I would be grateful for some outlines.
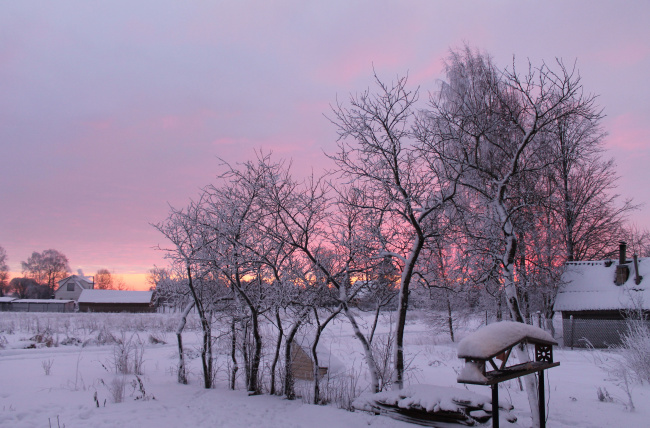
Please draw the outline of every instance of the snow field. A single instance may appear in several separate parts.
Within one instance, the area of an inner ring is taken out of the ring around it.
[[[248,397],[243,389],[243,380],[239,381],[240,391],[227,390],[228,349],[225,340],[215,339],[217,375],[216,389],[202,389],[199,356],[200,332],[197,319],[190,317],[183,337],[188,352],[189,385],[176,384],[177,347],[174,332],[179,314],[66,314],[0,313],[0,427],[112,427],[117,426],[146,428],[186,426],[199,427],[357,427],[362,426],[391,427],[411,426],[405,423],[360,412],[348,412],[333,405],[315,406],[267,395]],[[607,352],[582,350],[555,349],[554,358],[562,364],[546,372],[549,416],[548,427],[646,427],[650,414],[650,386],[636,384],[632,392],[637,411],[629,412],[621,403],[625,401],[623,392],[595,362],[595,353],[607,357]],[[466,387],[455,382],[464,362],[457,358],[457,345],[451,342],[445,332],[433,328],[414,313],[407,327],[406,347],[408,383]],[[321,388],[331,396],[365,392],[368,384],[362,351],[346,321],[341,318],[325,329],[320,345],[339,365],[330,378],[322,381]],[[140,341],[144,350],[142,361],[142,390],[134,373],[120,374],[115,371],[116,347],[109,336]],[[500,399],[513,403],[518,422],[507,427],[529,427],[530,417],[525,394],[514,379],[501,384]],[[376,341],[385,343],[390,336],[390,322],[387,314],[379,326]],[[471,320],[457,334],[457,342],[481,324],[479,320]],[[272,347],[265,348],[263,383],[268,389],[268,371]],[[615,401],[604,402],[597,399],[597,388],[605,388]],[[299,381],[296,389],[309,399],[310,382]],[[276,339],[272,326],[266,325],[264,338],[270,345]],[[489,387],[467,385],[469,391],[489,396]],[[124,385],[122,402],[115,403],[115,390]],[[301,332],[306,341],[311,335],[307,328]],[[46,375],[45,366],[50,363],[50,374]],[[218,336],[220,328],[215,326],[214,335]]]

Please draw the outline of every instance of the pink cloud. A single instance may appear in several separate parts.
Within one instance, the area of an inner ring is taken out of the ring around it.
[[[642,61],[648,58],[650,54],[650,47],[647,43],[635,42],[627,44],[616,44],[612,46],[608,46],[595,52],[591,55],[595,60],[617,68],[637,66]]]
[[[606,141],[607,146],[611,149],[638,150],[647,150],[650,139],[650,126],[640,117],[636,114],[631,112],[614,117],[606,125],[609,132],[609,136]]]

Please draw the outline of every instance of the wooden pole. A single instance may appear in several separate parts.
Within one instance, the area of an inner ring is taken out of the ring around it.
[[[546,428],[546,416],[545,405],[546,405],[544,397],[544,370],[539,372],[539,382],[537,382],[538,387],[538,391],[537,398],[539,401],[539,428]]]
[[[498,383],[492,384],[492,419],[493,423],[492,424],[493,428],[499,428],[499,414],[498,391]]]

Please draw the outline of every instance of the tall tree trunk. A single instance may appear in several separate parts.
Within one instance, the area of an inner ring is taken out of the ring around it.
[[[192,308],[193,308],[195,304],[194,300],[188,304],[183,312],[182,316],[176,331],[177,340],[178,344],[179,358],[177,369],[177,379],[178,383],[184,384],[188,383],[185,363],[183,347],[182,338],[182,333],[184,328],[186,324],[187,317]]]
[[[361,331],[354,315],[349,308],[347,304],[344,304],[344,313],[348,319],[353,329],[355,335],[361,344],[364,352],[364,356],[370,375],[371,389],[373,393],[380,392],[379,379],[379,374],[376,362],[372,350],[370,342],[366,338]]]
[[[261,362],[262,340],[259,325],[259,317],[257,311],[251,310],[252,331],[253,341],[253,352],[250,364],[250,373],[248,387],[248,391],[249,395],[256,395],[260,393],[259,380],[259,367]]]
[[[311,352],[313,364],[313,375],[314,379],[313,388],[313,404],[321,404],[320,391],[320,369],[317,351],[318,344],[322,333],[326,327],[341,311],[342,307],[340,307],[327,317],[321,325],[318,315],[318,308],[313,308],[317,325],[317,327],[314,341],[311,347]]]
[[[231,354],[232,366],[230,378],[230,389],[235,391],[236,383],[236,376],[239,368],[238,363],[236,356],[236,347],[237,343],[236,328],[236,320],[234,316],[231,322]]]
[[[447,310],[448,326],[449,330],[450,338],[452,342],[455,342],[454,337],[453,321],[451,304],[449,296],[447,296]]]
[[[250,376],[251,372],[250,367],[250,360],[249,347],[250,345],[248,321],[243,319],[242,320],[242,355],[244,362],[244,368],[245,380],[246,388],[248,388],[250,381]]]
[[[514,264],[517,248],[517,238],[513,231],[513,227],[506,213],[505,207],[501,204],[497,202],[496,206],[502,222],[506,241],[506,248],[502,258],[504,286],[508,307],[513,320],[517,322],[525,323],[518,298],[514,276]],[[535,374],[524,376],[524,380],[534,428],[540,427],[540,423],[538,410],[537,383]],[[529,355],[525,343],[516,347],[516,353],[520,363],[524,363],[530,361]]]
[[[295,337],[308,311],[309,310],[305,310],[298,319],[294,325],[290,329],[285,341],[285,371],[284,394],[288,400],[293,400],[296,398],[294,386],[294,379],[292,363],[292,345]]]
[[[188,284],[196,306],[197,312],[200,318],[202,328],[203,336],[201,355],[204,383],[204,387],[209,390],[212,386],[212,372],[211,327],[211,313],[209,320],[207,317],[201,301],[197,294],[193,284],[190,266],[188,262],[187,268],[188,280]]]
[[[417,259],[424,243],[420,236],[416,236],[414,243],[405,264],[401,279],[401,285],[399,293],[398,313],[395,336],[395,349],[394,368],[393,389],[402,389],[404,385],[404,335],[406,323],[406,316],[408,309],[409,287]]]
[[[270,390],[271,395],[276,395],[276,370],[277,364],[279,360],[280,352],[282,343],[283,331],[282,323],[280,315],[279,308],[276,308],[275,312],[276,322],[278,329],[278,334],[275,347],[273,360],[271,365]]]

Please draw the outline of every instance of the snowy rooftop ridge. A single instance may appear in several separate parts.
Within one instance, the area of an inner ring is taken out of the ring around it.
[[[479,329],[466,337],[459,343],[458,350],[458,358],[488,359],[502,352],[514,344],[528,339],[546,344],[558,345],[557,343],[549,333],[537,327],[522,323],[510,321],[503,321],[490,324]]]
[[[617,262],[610,260],[574,262],[567,262],[555,303],[554,310],[558,312],[570,311],[623,310],[641,306],[646,310],[650,309],[650,263],[648,258],[638,258],[638,275],[643,278],[637,286],[635,279],[637,274],[635,264],[628,260],[629,276],[626,282],[620,286],[615,284]]]
[[[81,293],[78,302],[81,303],[129,303],[146,304],[150,303],[152,299],[153,291],[135,291],[113,290],[84,289]]]

